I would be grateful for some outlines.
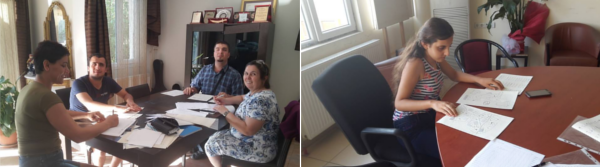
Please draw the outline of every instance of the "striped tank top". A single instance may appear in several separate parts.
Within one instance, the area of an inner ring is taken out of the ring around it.
[[[415,100],[438,100],[440,99],[439,95],[443,84],[443,77],[444,75],[440,68],[440,64],[436,62],[437,69],[433,68],[423,57],[422,59],[424,65],[425,73],[423,77],[418,81],[410,97],[408,98]],[[410,112],[395,110],[393,116],[393,120],[395,121],[404,117],[409,116],[415,114],[414,112]],[[422,110],[415,112],[418,113],[425,113],[430,109]]]

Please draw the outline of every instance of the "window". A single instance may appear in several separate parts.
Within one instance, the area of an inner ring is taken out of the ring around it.
[[[301,7],[300,24],[301,28],[301,40],[303,48],[318,43],[336,38],[349,33],[357,31],[357,27],[351,0],[301,0]]]
[[[109,32],[110,51],[111,59],[111,63],[117,63],[119,59],[133,59],[134,54],[130,54],[130,50],[132,50],[130,47],[130,36],[133,35],[129,33],[130,31],[130,13],[129,15],[130,5],[129,0],[105,0],[106,5],[107,21]],[[130,7],[134,7],[133,5]]]

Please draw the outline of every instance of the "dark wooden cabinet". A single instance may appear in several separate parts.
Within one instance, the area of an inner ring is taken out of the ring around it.
[[[185,73],[184,86],[188,87],[195,76],[191,76],[200,69],[202,65],[214,63],[213,53],[215,43],[222,40],[227,42],[230,47],[230,56],[228,64],[242,74],[247,63],[257,59],[264,60],[270,66],[272,51],[274,32],[274,23],[266,22],[268,23],[250,23],[228,24],[187,24],[186,31]],[[196,57],[201,54],[203,55],[200,59]]]

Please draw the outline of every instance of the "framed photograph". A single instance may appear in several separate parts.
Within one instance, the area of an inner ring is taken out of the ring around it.
[[[258,5],[271,5],[272,15],[275,15],[277,3],[277,0],[242,0],[242,5],[241,3],[240,11],[245,12],[255,11],[255,7]]]
[[[271,5],[259,5],[255,6],[255,17],[253,22],[257,23],[260,22],[266,22],[270,21],[270,13]]]
[[[229,19],[227,18],[210,18],[212,19],[208,19],[208,23],[218,23],[222,24],[230,22],[229,21]]]
[[[200,24],[202,22],[203,12],[201,11],[197,11],[193,12],[193,13],[191,21],[191,24]]]
[[[216,11],[215,18],[224,18],[231,19],[233,15],[233,8],[231,7],[225,7],[221,8],[217,8],[215,9]]]
[[[203,23],[208,23],[208,19],[213,18],[215,18],[216,10],[205,10],[204,15]]]
[[[233,22],[236,23],[249,23],[253,21],[254,16],[254,12],[235,12],[233,18]]]

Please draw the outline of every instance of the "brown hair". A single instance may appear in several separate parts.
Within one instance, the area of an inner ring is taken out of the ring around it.
[[[257,67],[259,71],[261,80],[265,80],[266,77],[270,75],[270,71],[268,65],[262,60],[254,60],[250,62],[245,66],[248,66],[252,65]],[[265,88],[270,89],[269,79],[267,78],[264,85]]]
[[[403,69],[409,60],[417,58],[423,58],[426,56],[425,49],[421,44],[421,42],[428,44],[434,43],[438,40],[444,40],[449,38],[453,36],[454,34],[453,28],[451,26],[446,20],[439,18],[433,17],[425,22],[418,32],[416,36],[409,40],[408,45],[400,55],[400,57],[397,63],[394,68],[394,72],[393,74],[396,87],[399,85]]]
[[[49,62],[54,64],[55,63],[60,59],[61,59],[65,56],[69,56],[70,54],[66,47],[63,46],[63,45],[53,41],[44,40],[46,41],[39,42],[37,47],[33,54],[34,63],[35,69],[35,73],[37,74],[41,74],[44,70],[43,64],[44,60],[48,60]]]

